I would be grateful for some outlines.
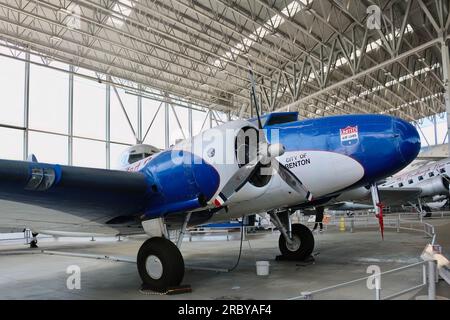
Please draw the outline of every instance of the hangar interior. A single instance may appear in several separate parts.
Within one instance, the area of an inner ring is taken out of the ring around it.
[[[230,120],[254,117],[250,96],[249,64],[255,75],[257,96],[263,113],[298,110],[300,119],[316,118],[330,115],[372,113],[397,116],[414,124],[420,130],[423,147],[448,143],[450,100],[450,62],[449,51],[450,3],[444,0],[166,0],[0,0],[0,91],[3,105],[0,109],[0,158],[24,160],[32,153],[41,161],[80,166],[114,169],[122,151],[131,145],[145,143],[164,149],[183,139]]]

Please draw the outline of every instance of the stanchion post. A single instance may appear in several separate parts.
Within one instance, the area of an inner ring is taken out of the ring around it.
[[[435,275],[435,271],[436,261],[435,260],[432,260],[428,261],[428,300],[435,300],[436,298],[436,288]]]
[[[381,300],[381,288],[377,287],[375,290],[375,296],[376,294],[375,299],[377,300]]]

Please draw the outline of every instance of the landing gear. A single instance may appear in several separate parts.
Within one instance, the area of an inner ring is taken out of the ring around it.
[[[283,234],[280,235],[279,240],[279,248],[282,255],[285,259],[291,260],[302,261],[306,259],[312,254],[315,244],[313,235],[309,228],[301,224],[293,224],[291,234],[292,234],[290,243],[286,241],[286,239]]]
[[[418,200],[417,205],[412,204],[414,205],[413,206],[421,217],[422,218],[429,218],[432,216],[432,212],[431,208],[427,205],[423,204],[420,198],[416,199]]]
[[[37,239],[38,233],[32,233],[32,239],[29,244],[30,246],[30,248],[38,248],[38,244],[37,246],[38,241]]]
[[[431,217],[432,216],[432,212],[430,207],[426,205],[424,205],[423,204],[422,209],[421,211],[422,217],[427,218]]]
[[[279,248],[282,255],[279,258],[286,260],[303,261],[310,257],[314,248],[314,238],[310,229],[302,224],[291,224],[289,211],[276,212],[270,213],[272,223],[280,230],[281,234],[279,238]]]
[[[149,239],[144,242],[139,250],[137,257],[137,266],[139,274],[143,282],[145,288],[148,289],[159,292],[166,292],[169,288],[179,286],[183,280],[184,274],[184,260],[177,246],[169,240],[161,237],[155,237]]]

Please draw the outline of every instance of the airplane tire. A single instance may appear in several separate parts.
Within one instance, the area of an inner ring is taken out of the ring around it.
[[[304,260],[309,257],[312,253],[314,248],[314,238],[312,233],[310,229],[304,225],[300,224],[292,224],[292,236],[294,240],[294,246],[289,246],[286,241],[282,233],[279,239],[279,248],[281,253],[283,257],[289,260],[293,260],[300,261]]]
[[[184,274],[184,260],[177,246],[169,240],[161,237],[154,237],[145,241],[140,248],[137,257],[137,266],[139,274],[143,282],[143,287],[158,292],[165,292],[169,288],[179,286],[183,280]]]
[[[428,218],[432,216],[432,212],[430,207],[426,206],[424,206],[422,207],[423,211],[423,214],[422,212],[423,217]]]

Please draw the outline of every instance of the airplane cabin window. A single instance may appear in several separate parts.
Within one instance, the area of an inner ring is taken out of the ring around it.
[[[434,173],[432,172],[430,172],[429,175],[430,179],[432,177],[434,177]]]
[[[130,154],[128,159],[128,163],[131,164],[143,159],[144,159],[143,154]]]
[[[408,184],[412,184],[413,183],[413,179],[409,179],[411,180],[408,180]]]
[[[399,183],[398,186],[399,187],[403,187],[405,185],[403,183]]]
[[[419,176],[418,179],[420,181],[422,181],[424,179],[423,176]]]
[[[135,154],[130,154],[128,159],[128,163],[131,164],[144,159],[152,155],[153,154],[147,153],[137,153]]]
[[[446,172],[445,168],[441,168],[440,171],[440,173],[446,173]]]

